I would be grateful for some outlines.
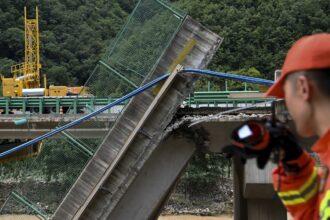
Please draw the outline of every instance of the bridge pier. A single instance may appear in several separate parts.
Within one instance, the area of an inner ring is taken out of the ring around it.
[[[166,201],[182,171],[191,157],[194,153],[196,149],[195,145],[191,140],[184,138],[177,138],[172,135],[162,142],[152,154],[142,168],[128,190],[127,190],[114,210],[107,217],[107,219],[157,219],[165,201]],[[127,207],[131,207],[128,212]]]
[[[269,163],[264,170],[261,170],[256,167],[255,161],[248,161],[246,165],[244,166],[239,159],[235,158],[233,161],[234,194],[234,220],[287,220],[287,214],[286,210],[277,196],[274,190],[270,180],[271,171],[275,165]]]

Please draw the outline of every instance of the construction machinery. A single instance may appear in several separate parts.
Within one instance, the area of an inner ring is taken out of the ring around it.
[[[83,87],[51,86],[47,87],[47,81],[45,73],[43,76],[43,85],[41,85],[40,75],[40,71],[42,67],[40,63],[40,47],[39,34],[38,5],[35,9],[35,18],[28,18],[26,5],[24,8],[24,25],[25,29],[24,44],[24,62],[11,66],[12,77],[7,78],[1,75],[3,96],[12,98],[13,97],[45,97],[52,96],[56,97],[61,96],[76,95],[84,93],[87,90]],[[40,153],[42,146],[42,142],[30,146],[23,150],[21,150],[14,154],[0,159],[0,164],[3,163],[15,161],[30,157],[34,157]],[[12,148],[22,143],[27,140],[15,140],[3,139],[0,143],[0,152],[2,152]],[[44,109],[38,110],[46,113],[50,112],[49,107],[45,107]],[[25,109],[28,111],[35,112],[35,107]]]
[[[38,10],[38,6],[36,6],[35,18],[28,18],[26,5],[24,8],[24,18],[25,36],[24,51],[25,55],[24,58],[24,62],[11,66],[12,77],[6,78],[1,75],[3,96],[7,97],[46,96],[58,96],[77,95],[86,92],[84,87],[78,87],[56,86],[51,85],[47,89],[47,81],[46,76],[47,75],[43,74],[43,86],[41,86],[40,73],[42,66],[40,63],[40,54],[39,27]]]

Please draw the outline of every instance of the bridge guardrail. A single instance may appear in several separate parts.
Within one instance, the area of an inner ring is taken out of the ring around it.
[[[13,110],[19,111],[23,114],[27,112],[32,113],[54,113],[58,114],[62,112],[66,112],[70,107],[71,111],[69,112],[74,114],[81,113],[85,113],[84,108],[87,108],[88,110],[93,109],[97,106],[104,106],[118,99],[110,97],[106,98],[85,97],[31,97],[27,98],[0,98],[0,109],[2,110],[2,114],[6,114],[7,115],[13,113]],[[123,106],[127,104],[127,101],[119,104]]]
[[[0,98],[0,110],[2,110],[2,114],[11,114],[13,110],[19,111],[23,114],[27,112],[39,114],[48,113],[60,114],[62,112],[67,112],[67,108],[71,108],[70,114],[84,113],[89,112],[100,106],[104,106],[118,99],[113,97],[104,98],[94,97],[81,97],[44,97],[12,98]],[[243,94],[257,93],[257,91],[201,91],[199,92],[194,92],[191,96],[187,97],[183,104],[192,107],[198,107],[202,106],[213,107],[237,107],[241,105],[255,104],[258,103],[272,100],[273,99],[258,97],[236,98],[230,97],[234,94],[242,93]],[[118,105],[127,105],[127,101]]]

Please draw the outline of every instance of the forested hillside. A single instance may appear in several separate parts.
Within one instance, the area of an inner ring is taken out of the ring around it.
[[[116,34],[124,23],[128,14],[134,6],[134,0],[98,0],[94,1],[80,0],[44,0],[39,2],[39,18],[41,48],[41,62],[43,66],[42,72],[47,74],[49,83],[53,83],[59,85],[82,85],[92,71],[96,63],[104,52],[111,39],[115,37]],[[24,1],[0,0],[0,73],[9,73],[10,65],[23,61],[24,33]],[[28,1],[28,11],[29,17],[35,17],[35,1]]]
[[[184,10],[191,16],[226,39],[209,68],[214,70],[233,71],[243,72],[251,68],[268,78],[272,78],[273,71],[281,66],[286,52],[294,40],[304,35],[313,33],[330,31],[330,0],[324,0],[225,0],[172,0],[174,4]],[[82,85],[86,80],[112,38],[114,37],[135,5],[136,0],[97,0],[93,1],[81,0],[44,0],[39,2],[41,41],[41,60],[43,67],[42,72],[47,74],[49,83],[60,85]],[[23,61],[23,13],[24,1],[0,0],[0,73],[8,74],[10,65]],[[34,16],[35,1],[28,1],[29,16]]]
[[[291,44],[301,36],[321,32],[330,32],[330,0],[223,0],[219,1],[205,0],[175,0],[176,4],[194,18],[200,21],[209,28],[225,38],[224,42],[216,57],[214,59],[211,68],[228,71],[235,70],[248,69],[253,67],[260,71],[265,77],[269,78],[273,77],[274,70],[280,68],[286,53]]]

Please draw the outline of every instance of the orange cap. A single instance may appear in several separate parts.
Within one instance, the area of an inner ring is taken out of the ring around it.
[[[281,74],[279,78],[268,90],[264,96],[272,96],[282,98],[284,97],[283,85],[286,77],[290,74],[298,71],[318,69],[326,69],[330,68],[330,34],[322,33],[303,37],[296,42],[295,42],[288,52],[283,65]]]

